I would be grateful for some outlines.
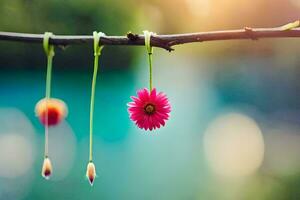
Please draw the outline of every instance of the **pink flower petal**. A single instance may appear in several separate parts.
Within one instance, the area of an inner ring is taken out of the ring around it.
[[[131,99],[134,101],[127,104],[130,117],[131,120],[135,122],[135,123],[139,128],[147,130],[149,129],[150,131],[155,130],[155,129],[165,125],[165,121],[169,119],[169,114],[171,111],[171,107],[169,103],[168,99],[165,94],[161,92],[157,93],[156,89],[154,87],[151,92],[147,91],[149,90],[145,88],[138,91],[137,92],[137,96],[131,96]],[[145,106],[148,106],[149,104],[153,105],[155,109],[154,112],[148,113],[150,112],[145,111]]]

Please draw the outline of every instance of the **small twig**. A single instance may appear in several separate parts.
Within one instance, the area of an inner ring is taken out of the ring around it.
[[[300,30],[298,27],[300,22],[298,21],[274,28],[255,28],[245,27],[244,29],[232,30],[216,31],[180,34],[162,35],[155,35],[151,36],[151,46],[162,48],[170,51],[174,50],[172,46],[183,44],[196,42],[213,41],[224,40],[247,39],[256,40],[260,38],[277,38],[300,37]],[[101,44],[106,45],[117,45],[138,46],[145,45],[144,40],[144,36],[136,34],[130,32],[125,36],[107,36],[101,37]],[[67,46],[72,44],[93,43],[93,36],[91,35],[73,36],[75,35],[56,35],[51,37],[49,42],[54,45],[61,46]],[[13,41],[27,42],[32,43],[42,43],[44,35],[42,34],[15,33],[11,32],[0,32],[0,40]]]

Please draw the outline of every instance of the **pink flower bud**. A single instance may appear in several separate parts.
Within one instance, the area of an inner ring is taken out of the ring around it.
[[[42,172],[42,176],[46,179],[48,180],[50,177],[52,173],[52,165],[50,159],[47,157],[46,156],[43,163]]]
[[[93,183],[96,177],[96,172],[94,163],[91,161],[90,161],[87,166],[87,169],[86,176],[88,179],[91,185],[92,187],[93,185]]]

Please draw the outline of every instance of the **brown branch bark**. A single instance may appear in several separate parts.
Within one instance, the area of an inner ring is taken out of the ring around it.
[[[269,28],[251,28],[247,27],[243,29],[233,30],[215,31],[205,32],[191,33],[181,34],[159,35],[153,35],[151,38],[151,45],[155,47],[163,48],[169,51],[175,50],[172,47],[176,45],[197,42],[213,41],[224,40],[247,39],[256,40],[260,38],[283,38],[300,37],[300,28],[287,29],[283,27]],[[144,40],[144,36],[131,33],[129,33],[125,36],[109,36],[101,37],[100,44],[107,45],[126,45],[128,46],[145,45]],[[50,44],[61,46],[65,46],[73,44],[92,43],[93,41],[93,35],[55,35],[49,39]],[[44,34],[12,33],[14,32],[0,32],[0,40],[14,41],[34,43],[42,43]]]

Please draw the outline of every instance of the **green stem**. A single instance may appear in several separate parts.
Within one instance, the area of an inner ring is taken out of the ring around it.
[[[45,96],[46,100],[46,112],[45,116],[46,120],[45,129],[45,157],[48,157],[48,145],[49,141],[48,136],[49,135],[48,132],[49,127],[48,126],[48,108],[47,103],[48,105],[48,100],[50,99],[51,89],[51,85],[52,69],[52,65],[53,55],[49,54],[48,56],[47,54],[47,66],[46,83],[46,92]]]
[[[152,61],[153,47],[151,45],[151,35],[155,33],[151,32],[150,32],[146,30],[144,31],[142,32],[144,32],[145,44],[146,49],[148,52],[149,69],[149,87],[151,93],[153,87],[152,82]]]
[[[153,87],[152,80],[152,53],[148,53],[149,68],[149,87],[151,93]]]
[[[50,38],[53,34],[50,32],[45,32],[43,40],[43,47],[47,57],[47,61],[46,88],[46,93],[45,95],[46,103],[45,124],[45,146],[44,157],[47,158],[48,156],[48,133],[49,129],[48,124],[48,101],[50,98],[51,88],[51,84],[52,66],[52,61],[55,53],[54,52],[54,47],[53,45],[49,45],[49,40]]]
[[[51,89],[51,85],[52,69],[52,63],[53,57],[52,55],[48,55],[47,58],[47,68],[46,83],[46,98],[49,99],[50,97]]]
[[[99,57],[98,55],[95,55],[94,62],[94,69],[92,83],[91,95],[90,110],[90,140],[89,157],[89,161],[92,161],[93,157],[92,156],[93,136],[93,121],[94,105],[95,91],[97,76],[98,67]]]

